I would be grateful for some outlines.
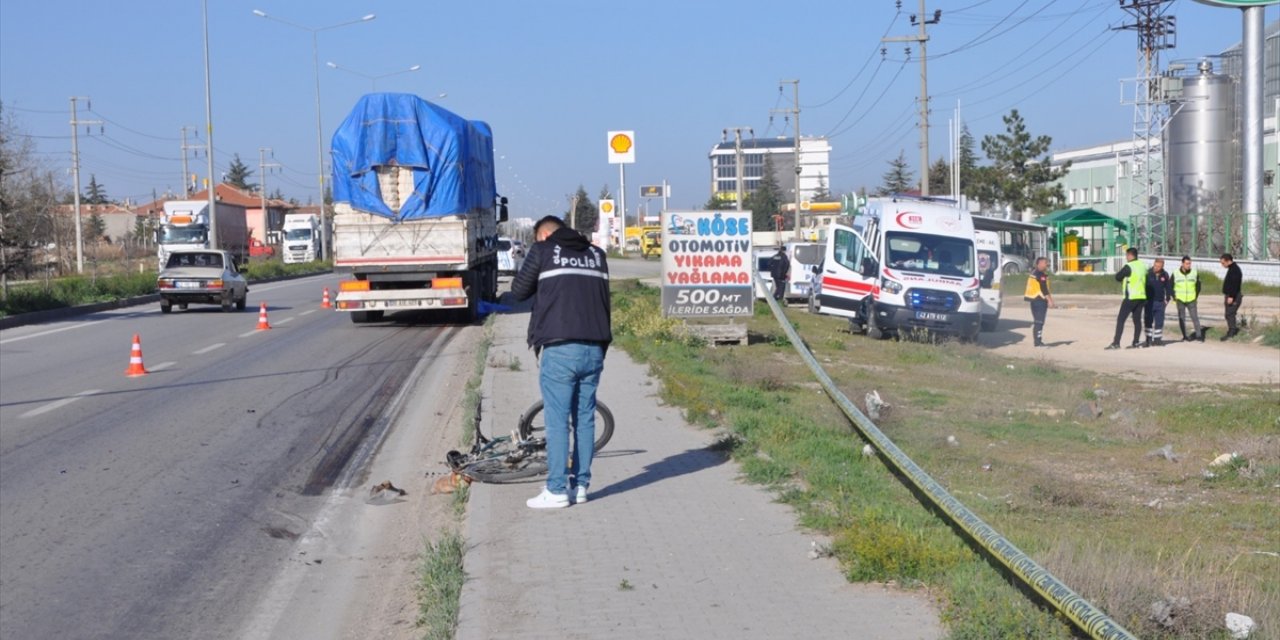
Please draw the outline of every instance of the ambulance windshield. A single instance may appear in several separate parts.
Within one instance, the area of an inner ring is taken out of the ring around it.
[[[907,232],[890,232],[886,234],[888,267],[935,275],[958,277],[972,277],[975,273],[973,242],[969,239]]]

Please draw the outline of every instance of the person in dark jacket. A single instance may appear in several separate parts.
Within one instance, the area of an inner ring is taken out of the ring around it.
[[[790,260],[787,255],[785,246],[779,246],[778,250],[770,260],[770,273],[773,280],[773,296],[775,300],[784,301],[785,295],[788,285],[788,281],[790,269]]]
[[[1146,330],[1146,338],[1144,346],[1164,346],[1163,335],[1163,329],[1167,305],[1173,294],[1173,284],[1171,275],[1163,269],[1165,260],[1158,258],[1153,261],[1151,270],[1147,271],[1146,282],[1146,298],[1144,323]]]
[[[1238,334],[1237,315],[1242,299],[1242,273],[1240,268],[1234,261],[1232,254],[1228,253],[1223,253],[1220,258],[1220,263],[1226,270],[1223,280],[1222,290],[1224,298],[1225,310],[1225,316],[1229,331],[1219,340],[1225,341]]]
[[[1146,298],[1146,265],[1138,259],[1138,251],[1131,247],[1126,250],[1127,264],[1119,270],[1115,277],[1117,281],[1122,283],[1122,291],[1124,298],[1117,318],[1115,335],[1112,343],[1105,348],[1109,350],[1119,349],[1124,330],[1126,318],[1132,317],[1134,332],[1133,342],[1129,348],[1136,348],[1140,346],[1140,340],[1143,327],[1142,313]]]
[[[518,301],[534,297],[528,332],[528,344],[539,354],[540,386],[544,407],[548,472],[547,483],[539,495],[527,501],[528,507],[537,509],[569,507],[570,502],[585,503],[591,478],[595,422],[596,396],[606,351],[612,339],[610,313],[609,272],[605,252],[554,216],[546,216],[535,224],[535,242],[511,285],[511,293]],[[570,431],[574,438],[571,452]]]

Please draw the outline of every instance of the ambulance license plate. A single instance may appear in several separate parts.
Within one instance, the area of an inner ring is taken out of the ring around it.
[[[915,311],[915,318],[918,320],[923,320],[930,321],[945,322],[949,320],[948,314],[943,313],[920,311]]]

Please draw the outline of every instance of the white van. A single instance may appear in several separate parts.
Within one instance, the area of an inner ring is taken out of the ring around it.
[[[848,317],[856,329],[865,331],[873,338],[915,330],[957,336],[968,341],[977,337],[981,319],[981,297],[972,220],[968,211],[941,203],[898,197],[872,199],[851,226],[834,220],[828,232],[817,305],[823,313]]]
[[[999,233],[994,231],[975,230],[975,246],[977,254],[978,274],[981,292],[982,312],[981,327],[982,331],[994,331],[998,323],[1002,305],[1002,278],[1004,271],[1004,264]]]
[[[790,260],[790,267],[787,286],[784,295],[786,301],[806,300],[810,299],[810,290],[814,283],[814,271],[823,261],[825,249],[824,243],[808,242],[788,242],[783,245]],[[753,252],[757,270],[760,274],[761,284],[756,286],[756,299],[762,299],[773,294],[773,280],[770,270],[771,259],[777,252],[777,246],[758,248]]]

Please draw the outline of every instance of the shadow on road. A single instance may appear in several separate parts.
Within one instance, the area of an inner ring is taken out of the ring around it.
[[[1027,336],[1015,332],[1016,329],[1027,329],[1033,324],[1029,321],[1001,318],[998,323],[995,331],[980,333],[978,341],[982,346],[991,347],[1001,347],[1020,343],[1027,340]]]

